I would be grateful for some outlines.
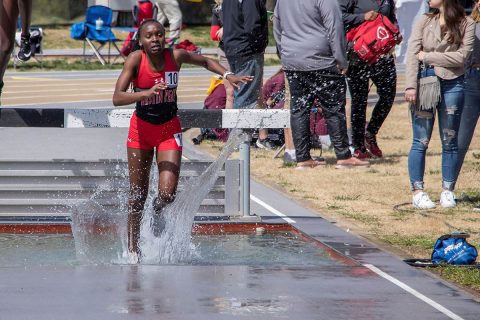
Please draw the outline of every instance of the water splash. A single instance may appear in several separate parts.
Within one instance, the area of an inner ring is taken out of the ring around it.
[[[150,205],[145,211],[141,231],[141,241],[142,263],[153,264],[170,264],[188,262],[192,251],[191,238],[191,230],[194,220],[194,216],[198,210],[202,201],[210,191],[218,177],[219,173],[225,162],[231,154],[246,138],[241,130],[232,130],[226,143],[217,159],[198,177],[190,179],[185,186],[184,190],[179,193],[174,203],[166,207],[162,213],[165,215],[166,221],[165,227],[159,238],[154,236],[150,227],[153,214],[153,209]]]
[[[208,194],[218,178],[219,173],[225,162],[231,154],[246,138],[240,129],[231,130],[229,137],[217,159],[198,177],[193,178],[188,181],[173,203],[165,208],[163,212],[166,222],[164,230],[159,237],[154,236],[151,226],[154,212],[150,201],[156,196],[156,188],[150,188],[142,219],[140,245],[142,253],[141,263],[150,264],[165,264],[184,263],[188,262],[192,253],[191,231],[195,216],[203,200]],[[111,186],[107,183],[98,187],[90,199],[76,202],[72,206],[72,231],[74,236],[76,255],[79,262],[90,264],[128,263],[127,244],[127,223],[128,211],[127,206],[128,190],[118,191],[115,196],[120,207],[113,210],[101,202],[111,195]],[[155,184],[156,177],[152,172],[151,179],[151,184]],[[124,171],[123,178],[127,179],[128,173]]]
[[[124,263],[125,258],[123,253],[127,248],[127,214],[127,207],[125,199],[128,199],[128,190],[119,190],[115,195],[120,206],[112,208],[104,205],[102,200],[111,196],[111,187],[107,184],[98,187],[92,196],[87,200],[78,201],[72,205],[72,221],[71,225],[75,243],[75,248],[77,260],[82,263],[97,264]]]

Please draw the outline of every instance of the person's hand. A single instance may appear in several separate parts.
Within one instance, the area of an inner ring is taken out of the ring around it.
[[[340,74],[345,75],[346,75],[348,70],[348,66],[344,67],[341,67],[341,66],[337,64],[337,69],[339,70]]]
[[[403,35],[400,33],[399,33],[396,39],[396,44],[399,45],[403,40]]]
[[[418,60],[423,62],[425,56],[425,52],[421,51],[417,54],[417,56]]]
[[[246,84],[247,83],[253,81],[254,77],[252,76],[238,76],[233,74],[229,74],[226,78],[230,83],[231,85],[238,89],[241,86],[238,84],[242,83]]]
[[[376,19],[378,15],[378,12],[374,11],[370,11],[366,13],[365,13],[364,17],[366,21],[372,21]]]
[[[220,40],[224,39],[223,38],[223,27],[221,27],[216,33],[217,38]]]
[[[160,91],[167,89],[167,86],[165,82],[164,81],[156,83],[152,88],[151,88],[145,91],[145,94],[147,98],[151,97],[155,95],[158,95]]]
[[[416,89],[410,88],[405,91],[405,100],[408,102],[415,103],[416,99]]]

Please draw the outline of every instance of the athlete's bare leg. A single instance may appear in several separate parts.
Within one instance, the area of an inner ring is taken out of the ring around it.
[[[130,191],[128,205],[128,250],[130,254],[136,254],[139,259],[141,254],[139,246],[141,220],[145,202],[148,194],[150,171],[154,152],[151,150],[146,150],[130,148],[127,148],[128,164],[129,171]]]
[[[21,19],[22,36],[29,36],[30,32],[31,21],[32,7],[32,0],[18,0],[19,10],[19,12]]]
[[[168,204],[174,201],[176,194],[180,171],[181,160],[182,152],[174,150],[166,150],[164,151],[157,151],[157,163],[159,175],[158,190],[158,196],[154,207],[156,213],[160,214],[161,210]]]
[[[0,96],[3,86],[3,82],[4,74],[14,46],[14,41],[16,24],[18,17],[19,11],[18,0],[2,0],[0,7]]]

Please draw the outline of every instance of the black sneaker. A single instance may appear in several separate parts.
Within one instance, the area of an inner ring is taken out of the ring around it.
[[[160,237],[161,234],[165,228],[166,223],[165,216],[163,212],[165,205],[158,200],[158,198],[155,198],[152,204],[154,212],[152,218],[150,227],[151,225],[152,232],[155,237]]]
[[[268,138],[264,139],[260,139],[260,138],[256,140],[256,147],[260,149],[267,149],[272,150],[276,149],[276,147]]]
[[[22,61],[25,62],[29,60],[33,54],[31,47],[30,38],[30,36],[24,36],[22,35],[21,39],[21,43],[20,48],[17,55],[17,58]]]

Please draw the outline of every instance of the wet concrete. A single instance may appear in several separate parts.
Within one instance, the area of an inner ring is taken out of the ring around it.
[[[362,267],[350,267],[339,264],[335,267],[274,268],[235,266],[210,267],[194,266],[108,266],[47,269],[2,269],[0,273],[0,294],[1,298],[0,319],[117,319],[122,316],[147,319],[230,319],[234,318],[259,319],[444,319],[443,315],[424,304],[417,303],[416,299],[391,285],[386,285],[382,279]]]

